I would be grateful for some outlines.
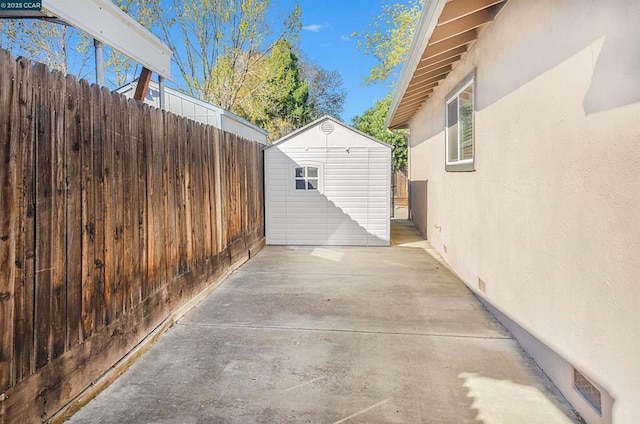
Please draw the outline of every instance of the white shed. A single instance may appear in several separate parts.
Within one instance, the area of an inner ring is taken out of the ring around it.
[[[165,106],[166,110],[180,116],[186,117],[195,121],[210,125],[249,140],[255,141],[263,144],[267,144],[267,131],[257,126],[243,118],[227,110],[209,103],[205,102],[173,89],[165,87]],[[158,83],[151,81],[145,99],[145,103],[156,107],[160,107],[160,95]],[[115,91],[128,97],[132,98],[135,92],[137,82],[131,82]]]
[[[333,245],[386,246],[390,245],[390,208],[391,146],[377,140],[352,128],[329,116],[325,116],[265,147],[265,197],[266,243],[273,245]]]

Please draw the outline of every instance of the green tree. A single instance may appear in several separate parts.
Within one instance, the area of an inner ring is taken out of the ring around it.
[[[392,132],[385,127],[385,122],[392,100],[390,95],[378,101],[373,107],[365,111],[361,116],[357,116],[352,119],[353,126],[360,131],[386,143],[394,146],[393,155],[393,164],[395,169],[405,169],[407,164],[407,139],[408,133],[405,131],[396,131]]]
[[[387,78],[403,61],[408,51],[421,10],[422,0],[406,0],[406,3],[397,3],[389,5],[384,5],[382,13],[375,17],[372,23],[370,23],[367,31],[357,32],[352,34],[357,40],[357,45],[365,54],[374,56],[378,62],[370,71],[369,75],[364,80],[365,84],[379,83],[384,82]]]
[[[285,39],[279,39],[272,47],[268,56],[259,61],[257,68],[260,72],[253,73],[245,82],[238,95],[239,99],[235,112],[267,130],[271,141],[281,137],[311,121],[313,109],[309,101],[309,84],[301,78],[298,56],[294,53],[292,44]]]
[[[272,39],[286,39],[292,42],[296,41],[301,27],[299,6],[295,5],[290,15],[285,18],[279,35],[273,38],[266,17],[271,0],[172,0],[154,5],[155,14],[164,40],[174,52],[173,58],[190,94],[230,110],[235,110],[239,100],[238,95],[248,79],[254,78],[261,73],[258,67],[273,45]],[[172,6],[167,11],[166,3]]]

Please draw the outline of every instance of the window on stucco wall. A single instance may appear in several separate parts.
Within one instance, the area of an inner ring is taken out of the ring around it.
[[[447,97],[446,104],[446,171],[474,171],[474,155],[475,151],[474,140],[474,78],[472,76],[465,79],[460,87]]]

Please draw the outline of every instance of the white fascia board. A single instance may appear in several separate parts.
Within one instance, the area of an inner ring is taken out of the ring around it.
[[[42,6],[58,18],[79,29],[83,30],[94,38],[121,52],[146,68],[171,81],[170,66],[172,51],[158,38],[109,0],[42,0]]]
[[[447,0],[427,0],[415,30],[414,36],[405,60],[400,77],[393,96],[391,105],[384,125],[388,128],[394,115],[419,63],[426,48]]]

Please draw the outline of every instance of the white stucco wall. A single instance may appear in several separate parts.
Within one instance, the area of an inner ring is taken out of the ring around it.
[[[588,422],[640,423],[640,2],[631,0],[511,0],[474,46],[411,121],[410,178],[413,184],[428,184],[428,201],[413,202],[412,207],[421,217],[428,202],[425,221],[427,237],[468,286],[528,333],[523,342]],[[476,68],[475,173],[444,172],[444,96]],[[604,401],[602,418],[588,408],[571,387],[569,364],[581,371],[603,390]],[[479,293],[479,278],[486,283],[486,293]]]

